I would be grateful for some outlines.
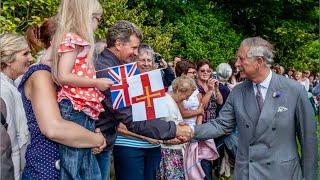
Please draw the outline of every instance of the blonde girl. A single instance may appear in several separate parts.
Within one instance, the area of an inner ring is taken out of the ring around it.
[[[92,58],[94,45],[94,38],[93,34],[96,29],[101,18],[102,12],[101,6],[97,0],[62,0],[58,15],[58,25],[57,30],[53,38],[52,76],[56,83],[60,85],[61,89],[58,93],[58,99],[61,115],[66,119],[73,121],[94,132],[95,126],[95,121],[103,110],[101,102],[104,98],[101,92],[109,88],[112,82],[106,78],[102,78],[96,79]],[[90,149],[84,149],[72,148],[61,144],[59,148],[60,158],[60,179],[101,179],[101,175],[97,161]]]

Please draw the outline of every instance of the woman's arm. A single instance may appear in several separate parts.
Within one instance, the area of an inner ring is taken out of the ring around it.
[[[47,71],[37,71],[28,79],[24,87],[27,97],[31,101],[34,113],[40,129],[41,133],[45,135],[48,138],[59,143],[69,146],[79,148],[84,148],[101,147],[106,145],[105,139],[101,133],[93,133],[77,124],[73,123],[74,122],[64,120],[61,116],[56,98],[55,84],[53,82],[51,77],[51,73]]]
[[[214,90],[209,88],[208,89],[208,90],[204,96],[202,97],[201,102],[205,108],[207,106],[209,102],[211,97],[213,94]]]

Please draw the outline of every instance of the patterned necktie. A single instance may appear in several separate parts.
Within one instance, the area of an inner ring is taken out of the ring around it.
[[[263,99],[262,94],[260,89],[260,85],[258,84],[256,84],[257,91],[256,94],[256,98],[260,112],[261,112],[263,105]]]

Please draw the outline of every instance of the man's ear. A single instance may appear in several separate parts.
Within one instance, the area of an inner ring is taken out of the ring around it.
[[[259,65],[259,66],[263,66],[265,63],[263,57],[260,57],[260,55],[257,59],[257,61]]]
[[[117,39],[115,43],[115,47],[119,52],[120,50],[123,45],[123,43],[119,40],[121,39]]]

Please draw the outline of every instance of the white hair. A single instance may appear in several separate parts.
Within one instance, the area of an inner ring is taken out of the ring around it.
[[[263,58],[266,65],[270,67],[272,65],[274,56],[274,50],[272,45],[267,41],[259,37],[250,37],[252,38],[248,38],[244,39],[241,43],[241,46],[245,46],[249,47],[249,49],[247,53],[247,57],[250,58],[256,59],[256,57],[261,57]]]
[[[147,44],[144,43],[140,44],[138,48],[138,52],[139,56],[143,54],[147,54],[152,56],[153,57],[152,60],[153,64],[154,62],[154,55],[155,53],[153,49]]]
[[[226,82],[231,77],[232,73],[232,69],[230,65],[226,63],[222,63],[218,65],[216,69],[218,77],[219,77],[219,80]]]

